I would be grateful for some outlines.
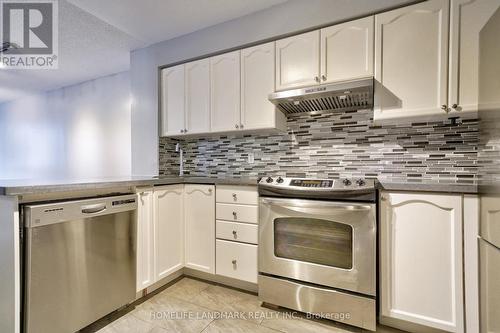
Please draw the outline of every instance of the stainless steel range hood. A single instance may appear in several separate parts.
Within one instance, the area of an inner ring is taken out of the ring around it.
[[[373,77],[364,79],[321,85],[298,89],[288,90],[274,93],[269,95],[269,100],[288,116],[309,112],[322,111],[344,111],[371,108],[373,105]]]

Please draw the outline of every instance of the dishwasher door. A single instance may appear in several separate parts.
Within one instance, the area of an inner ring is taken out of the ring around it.
[[[135,216],[137,207],[136,194],[38,205],[24,206],[26,239],[25,255],[24,332],[33,333],[37,332],[68,333],[77,331],[113,311],[135,300],[136,268],[135,250],[136,220]]]

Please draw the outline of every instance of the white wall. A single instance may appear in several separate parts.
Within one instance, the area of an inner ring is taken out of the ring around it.
[[[86,178],[126,176],[131,174],[131,116],[130,77],[129,72],[123,72],[37,95],[6,103],[0,105],[0,179],[77,178]]]
[[[367,15],[394,7],[415,2],[414,0],[290,0],[288,2],[230,21],[220,24],[177,38],[155,44],[149,47],[137,50],[131,53],[131,73],[132,93],[134,101],[132,109],[132,174],[137,175],[158,175],[158,115],[157,67],[244,45],[282,36],[300,31],[331,24]]]

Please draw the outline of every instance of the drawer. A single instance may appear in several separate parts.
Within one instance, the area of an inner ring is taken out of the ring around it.
[[[258,223],[258,206],[229,204],[217,203],[216,206],[216,219],[221,220],[225,220],[239,222]]]
[[[222,240],[216,240],[216,274],[250,282],[257,283],[258,270],[257,265],[257,245],[246,244]]]
[[[220,221],[216,221],[216,236],[217,238],[246,243],[258,244],[258,226],[254,224],[247,224],[232,222]]]
[[[245,204],[258,205],[258,194],[256,186],[236,186],[222,185],[220,186],[216,186],[216,202],[225,203]]]

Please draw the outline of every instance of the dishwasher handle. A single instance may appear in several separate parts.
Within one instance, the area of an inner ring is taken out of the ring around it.
[[[106,210],[106,204],[104,203],[100,203],[98,204],[89,205],[83,206],[81,208],[81,212],[84,214],[93,214],[102,212]]]

